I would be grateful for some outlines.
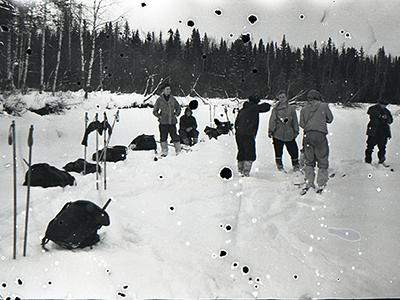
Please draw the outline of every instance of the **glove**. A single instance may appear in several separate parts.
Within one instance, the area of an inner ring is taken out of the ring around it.
[[[188,127],[186,130],[186,132],[190,132],[192,129],[192,127]]]
[[[269,138],[272,138],[273,134],[272,132],[269,132],[268,135]]]

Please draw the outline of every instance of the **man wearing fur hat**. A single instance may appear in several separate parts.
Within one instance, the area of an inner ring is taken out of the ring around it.
[[[318,169],[317,183],[318,187],[317,192],[321,192],[326,185],[328,180],[329,154],[329,150],[328,141],[326,135],[328,134],[327,125],[333,122],[333,115],[327,103],[322,103],[322,95],[316,90],[310,90],[307,95],[307,104],[301,109],[300,116],[300,127],[304,129],[303,144],[305,163],[305,176],[306,186],[303,191],[304,193],[311,188],[315,188],[315,172],[314,170],[317,163]]]
[[[391,134],[390,125],[393,121],[393,118],[390,112],[387,108],[388,103],[385,99],[381,99],[377,104],[370,107],[367,112],[370,118],[370,122],[368,124],[367,133],[366,133],[368,137],[367,142],[367,147],[365,153],[365,163],[372,163],[372,153],[375,146],[378,146],[379,152],[378,151],[379,164],[383,165],[386,167],[388,167],[385,162],[386,148],[387,141],[391,138]]]
[[[270,111],[271,105],[267,103],[259,104],[260,98],[256,95],[252,95],[247,102],[245,102],[242,109],[238,113],[235,123],[235,127],[236,131],[235,136],[238,149],[237,159],[238,163],[238,172],[243,176],[248,177],[251,170],[252,164],[256,159],[256,151],[255,138],[258,130],[259,122],[259,113]]]
[[[176,155],[178,155],[181,151],[180,137],[177,133],[176,125],[177,123],[177,118],[181,112],[181,108],[179,104],[175,98],[171,94],[171,88],[169,84],[165,84],[163,87],[163,91],[159,98],[156,101],[153,110],[153,115],[157,117],[159,122],[160,141],[162,152],[161,156],[166,157],[168,154],[168,143],[167,139],[169,134],[171,137],[174,144]]]

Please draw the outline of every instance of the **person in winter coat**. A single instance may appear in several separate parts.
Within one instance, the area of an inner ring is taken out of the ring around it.
[[[251,170],[252,164],[256,159],[256,151],[255,138],[258,130],[259,122],[259,113],[266,112],[270,110],[271,105],[267,103],[259,104],[260,98],[255,95],[249,96],[249,101],[245,102],[242,109],[238,113],[235,123],[235,130],[236,128],[235,136],[238,149],[237,157],[238,165],[238,172],[243,176],[249,176]]]
[[[183,144],[191,146],[197,143],[198,141],[198,137],[199,133],[197,130],[197,124],[196,120],[192,115],[192,111],[188,106],[185,110],[184,114],[180,119],[179,125],[180,124],[179,134]]]
[[[322,103],[322,95],[316,90],[310,90],[307,95],[308,102],[305,107],[302,108],[300,114],[300,127],[304,129],[303,144],[305,163],[305,177],[306,185],[305,189],[314,188],[315,174],[314,169],[317,162],[318,168],[318,176],[317,178],[318,190],[322,190],[327,183],[328,179],[329,155],[329,150],[328,141],[326,137],[328,133],[327,124],[332,123],[333,119],[332,113],[327,103]]]
[[[295,172],[300,170],[299,163],[299,151],[296,140],[299,133],[299,129],[298,120],[295,107],[289,105],[286,93],[285,91],[279,91],[276,97],[278,101],[277,105],[272,110],[269,122],[269,131],[268,136],[273,138],[276,165],[278,170],[284,170],[282,158],[284,145],[291,156],[292,165]]]
[[[378,151],[379,164],[387,166],[385,162],[386,148],[387,141],[391,138],[391,134],[390,125],[393,121],[393,118],[390,112],[386,107],[388,104],[386,100],[380,100],[379,103],[370,107],[367,112],[370,118],[367,129],[366,133],[368,137],[367,142],[367,147],[365,153],[365,163],[372,163],[372,153],[375,147],[378,146],[379,152]]]
[[[160,140],[161,147],[162,151],[162,156],[164,157],[168,155],[168,144],[167,139],[169,134],[174,144],[176,155],[178,155],[181,151],[180,137],[177,133],[176,125],[177,123],[177,118],[181,112],[181,108],[179,104],[175,98],[171,94],[171,88],[169,84],[164,84],[163,91],[159,98],[156,101],[153,110],[153,115],[157,117],[159,122]]]

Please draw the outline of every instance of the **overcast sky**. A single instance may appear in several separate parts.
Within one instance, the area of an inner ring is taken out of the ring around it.
[[[285,33],[289,42],[294,45],[299,46],[316,40],[320,43],[326,40],[329,36],[333,38],[336,45],[346,44],[357,47],[363,46],[367,53],[375,53],[380,46],[384,46],[387,51],[396,55],[400,55],[400,0],[118,0],[119,4],[113,9],[113,13],[123,13],[133,28],[139,28],[143,33],[153,30],[157,31],[162,30],[166,32],[169,28],[179,29],[183,37],[187,37],[193,29],[187,25],[187,20],[193,20],[196,28],[212,37],[218,38],[235,39],[243,33],[251,32],[253,41],[257,41],[261,38],[266,41],[271,40],[280,41]],[[248,16],[252,14],[257,15],[258,21],[253,25],[249,23]],[[214,11],[219,8],[223,13],[219,17]],[[142,7],[142,2],[147,5]]]

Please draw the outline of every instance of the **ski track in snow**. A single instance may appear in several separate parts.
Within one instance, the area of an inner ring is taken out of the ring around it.
[[[141,95],[115,95],[105,92],[91,94],[89,100],[61,115],[39,116],[29,112],[20,117],[0,116],[0,221],[0,297],[17,296],[25,298],[87,298],[122,299],[117,293],[124,293],[126,299],[143,298],[221,298],[326,297],[392,297],[400,295],[398,272],[400,266],[399,241],[400,228],[398,218],[400,207],[398,199],[400,128],[397,115],[392,128],[394,137],[388,142],[388,169],[362,163],[365,142],[366,108],[348,109],[331,105],[335,118],[328,137],[331,146],[330,171],[336,173],[321,196],[310,190],[304,197],[299,195],[300,188],[292,184],[300,179],[290,171],[288,154],[283,154],[288,174],[276,172],[271,141],[266,137],[269,113],[261,115],[257,144],[257,158],[250,178],[240,178],[236,171],[236,147],[233,135],[221,136],[217,141],[208,139],[176,157],[172,148],[167,158],[154,162],[152,152],[129,152],[126,162],[108,163],[109,188],[105,191],[95,190],[95,175],[82,176],[73,172],[78,186],[44,189],[32,187],[28,257],[22,258],[24,212],[26,188],[21,185],[27,168],[21,160],[27,156],[26,141],[29,125],[35,124],[33,158],[34,163],[46,162],[59,168],[83,155],[82,140],[85,110],[93,118],[98,106],[105,107],[111,98],[113,105],[141,99]],[[102,206],[110,196],[113,200],[107,210],[111,219],[111,226],[100,229],[101,242],[92,249],[67,251],[51,244],[49,253],[41,252],[40,241],[48,223],[68,201],[83,199],[90,200]],[[128,145],[138,134],[158,134],[157,124],[149,109],[121,109],[121,121],[116,125],[111,145]],[[7,142],[8,128],[12,118],[17,122],[18,188],[18,260],[12,260],[12,154]],[[210,119],[208,107],[201,104],[195,113],[201,134]],[[231,168],[235,176],[230,180],[222,180],[218,175],[223,166]],[[89,136],[88,157],[94,152],[94,136]],[[79,95],[70,94],[71,103],[79,102]],[[108,118],[112,120],[115,109],[107,110]],[[248,275],[241,272],[243,265],[250,268]],[[216,116],[220,117],[223,107],[217,107]],[[226,250],[226,256],[219,257],[220,250]],[[219,226],[232,225],[230,231]],[[238,268],[232,268],[233,261],[239,263]],[[15,281],[22,278],[22,286]],[[399,109],[391,106],[392,113]],[[178,98],[182,103],[188,99]]]

